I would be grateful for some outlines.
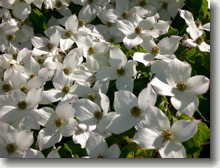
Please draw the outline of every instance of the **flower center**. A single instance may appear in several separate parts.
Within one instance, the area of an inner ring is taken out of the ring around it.
[[[95,93],[88,93],[87,96],[87,98],[91,100],[92,101],[93,101],[97,98],[97,94]]]
[[[79,26],[81,27],[85,25],[86,25],[86,21],[84,20],[79,20]]]
[[[166,129],[162,131],[162,134],[165,140],[169,140],[172,139],[172,135],[173,135],[172,131],[170,129]]]
[[[100,159],[104,158],[105,157],[101,154],[100,154],[96,157]]]
[[[16,36],[15,34],[8,34],[10,35],[6,35],[8,36],[6,37],[8,41],[12,41],[15,40]]]
[[[9,154],[15,153],[17,149],[17,148],[16,144],[7,144],[6,149]]]
[[[168,7],[168,3],[166,2],[162,2],[161,8],[163,9],[167,9]]]
[[[20,88],[21,91],[26,94],[29,92],[29,88],[28,88],[25,86],[24,86]]]
[[[7,83],[8,84],[4,84],[2,85],[2,89],[4,92],[8,92],[12,90],[12,86],[11,85]]]
[[[145,0],[143,0],[139,2],[139,6],[143,7],[147,4]]]
[[[138,25],[135,29],[135,33],[138,34],[140,34],[143,30],[143,28],[139,26]]]
[[[119,68],[121,69],[117,69],[117,73],[119,76],[123,76],[125,73],[125,72],[124,68]]]
[[[64,34],[65,37],[69,38],[74,34],[70,31],[65,31]]]
[[[43,64],[46,58],[45,59],[45,55],[43,55],[35,57],[37,62],[40,64]]]
[[[59,1],[56,1],[55,5],[58,9],[59,8],[63,6],[62,2],[58,0]]]
[[[137,117],[139,117],[141,115],[142,111],[139,107],[136,106],[132,108],[131,111],[132,116]]]
[[[70,91],[70,87],[68,86],[64,86],[62,90],[62,92],[66,94]]]
[[[156,46],[152,48],[151,53],[151,54],[155,56],[159,54],[160,52],[160,48],[157,46]]]
[[[19,101],[17,105],[18,109],[23,110],[25,110],[27,107],[27,103],[24,101],[20,101],[20,103]]]
[[[88,5],[89,4],[93,3],[93,0],[87,0]]]
[[[57,126],[58,128],[64,126],[66,123],[65,119],[61,118],[57,118],[55,121],[56,128]]]
[[[12,55],[12,57],[14,60],[18,60],[17,59],[18,54],[16,53]]]
[[[130,16],[129,15],[128,11],[124,11],[122,14],[122,16],[125,20],[126,19]]]
[[[29,79],[31,79],[37,76],[37,75],[33,73],[33,75],[32,73],[29,77]]]
[[[48,49],[51,50],[55,47],[54,46],[52,43],[48,43],[47,46]]]
[[[197,27],[200,27],[202,24],[203,23],[199,20],[196,20],[195,23]]]
[[[109,22],[108,22],[105,24],[109,27],[112,27],[113,25],[113,23]]]
[[[186,82],[182,81],[180,81],[176,83],[176,86],[178,90],[183,91],[187,88],[187,86]]]
[[[95,53],[95,48],[91,47],[88,49],[88,54],[91,55]]]
[[[71,74],[71,72],[72,72],[70,68],[65,68],[64,67],[63,72],[67,75]]]
[[[94,113],[94,117],[98,120],[101,120],[103,116],[103,112],[97,111]]]
[[[200,45],[203,41],[204,43],[204,39],[201,37],[199,37],[196,41],[196,43]]]

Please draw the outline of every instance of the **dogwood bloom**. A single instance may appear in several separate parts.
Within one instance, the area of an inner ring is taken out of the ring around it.
[[[181,37],[177,36],[172,36],[164,38],[162,40],[161,39],[157,45],[152,38],[145,38],[143,43],[142,46],[150,53],[144,53],[138,52],[134,53],[133,58],[133,60],[143,63],[146,66],[150,65],[155,59],[165,60],[169,60],[175,58],[175,52],[177,49],[178,48]]]
[[[0,129],[1,133],[0,140],[0,157],[6,158],[4,157],[15,158],[21,158],[25,156],[25,154],[30,147],[33,143],[34,141],[33,134],[31,131],[27,130],[22,130],[16,129],[10,125],[6,123],[2,122],[0,122]]]
[[[189,47],[198,47],[200,51],[205,52],[210,52],[210,45],[205,42],[202,36],[204,34],[204,30],[210,32],[210,23],[206,23],[205,25],[201,25],[203,24],[198,20],[199,21],[194,21],[194,18],[191,12],[184,10],[178,10],[180,11],[180,15],[185,21],[188,26],[186,30],[189,34],[191,38],[192,39],[188,38],[183,41],[183,45],[184,44]]]
[[[166,96],[171,96],[171,102],[174,108],[190,116],[192,116],[197,109],[199,104],[199,99],[198,101],[197,95],[200,95],[208,91],[209,85],[209,80],[206,76],[198,75],[191,77],[191,69],[192,71],[190,64],[181,61],[175,58],[169,62],[159,61],[152,65],[152,72],[155,73],[155,78],[150,82],[152,86],[156,91],[158,94]]]
[[[40,150],[51,147],[52,146],[61,141],[62,137],[68,137],[73,135],[73,131],[76,124],[77,123],[74,118],[74,114],[75,112],[71,105],[66,103],[60,103],[56,108],[56,110],[52,112],[52,114],[45,126],[45,128],[40,130],[37,141]]]
[[[157,20],[158,16],[156,14],[155,16],[149,17],[148,17],[145,19],[139,18],[141,17],[136,17],[135,21],[132,22],[127,20],[122,20],[117,22],[117,26],[120,31],[124,33],[125,36],[123,40],[124,45],[129,49],[135,46],[142,44],[143,42],[144,37],[155,37],[155,38],[162,34],[165,34],[168,30],[169,26],[168,22],[159,20],[160,21]]]
[[[139,129],[137,133],[135,135],[133,140],[143,148],[146,149],[159,149],[159,153],[162,158],[185,158],[186,156],[186,151],[184,147],[181,143],[186,141],[193,137],[196,133],[198,128],[198,121],[192,120],[179,120],[175,122],[170,127],[170,122],[169,120],[163,112],[157,108],[152,106],[148,107],[149,113],[150,114],[145,117],[145,127]]]
[[[139,123],[144,117],[146,115],[148,115],[149,111],[148,113],[147,107],[150,105],[154,105],[156,102],[157,95],[156,94],[152,88],[149,84],[148,87],[144,89],[139,93],[138,98],[132,93],[128,91],[124,91],[122,90],[115,93],[114,105],[114,109],[115,109],[117,115],[116,115],[107,128],[110,132],[118,134],[128,130]]]
[[[116,86],[118,90],[128,90],[132,91],[133,89],[133,79],[132,79],[136,74],[136,62],[131,60],[128,60],[127,62],[127,58],[124,53],[120,49],[116,47],[112,47],[111,49],[110,47],[110,55],[109,53],[110,58],[109,59],[110,67],[104,67],[97,71],[96,78],[99,80],[106,78],[112,80],[116,80]]]
[[[121,153],[119,148],[118,145],[115,144],[109,147],[105,141],[104,137],[98,134],[94,133],[89,137],[89,138],[86,145],[86,149],[88,153],[90,158],[118,158],[120,154]]]

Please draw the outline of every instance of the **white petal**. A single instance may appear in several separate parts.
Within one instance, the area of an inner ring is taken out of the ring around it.
[[[130,109],[133,107],[138,105],[137,99],[135,95],[132,92],[128,91],[119,91],[115,93],[114,104],[114,108],[117,113],[126,114],[130,113]]]
[[[96,157],[100,154],[104,154],[106,149],[108,148],[107,143],[105,141],[104,137],[96,133],[92,133],[87,142],[86,147],[88,154],[92,157]]]
[[[61,91],[59,90],[53,89],[51,89],[47,91],[43,91],[42,94],[42,100],[40,104],[47,104],[59,101],[60,100],[62,95],[63,95]]]
[[[144,116],[143,120],[141,120],[136,128],[148,128],[155,131],[156,132],[160,133],[162,130],[169,129],[170,127],[170,123],[168,118],[167,117],[161,110],[154,106],[149,106],[146,111],[147,111],[146,115]]]
[[[174,94],[172,92],[172,87],[171,87],[165,83],[161,81],[157,78],[155,77],[150,83],[152,87],[155,91],[156,93],[161,95],[168,96],[173,96]]]
[[[92,21],[95,17],[96,11],[91,5],[88,4],[86,5],[80,10],[79,15],[79,20],[83,20],[87,22],[88,23]]]
[[[138,131],[135,135],[133,139],[133,141],[142,147],[142,148],[147,149],[155,149],[159,148],[162,144],[163,140],[163,138],[159,133],[147,128],[145,128],[138,130]]]
[[[174,54],[177,49],[179,45],[179,43],[182,38],[178,36],[171,36],[169,37],[164,38],[159,42],[160,52],[162,54],[170,54],[170,55]]]
[[[206,93],[209,87],[209,83],[210,83],[209,79],[206,77],[201,75],[197,75],[195,76],[194,76],[188,79],[187,84],[187,89],[186,91],[192,94],[199,95]]]
[[[177,143],[173,141],[167,141],[169,142],[165,144],[159,151],[160,154],[162,158],[185,158],[186,156],[186,152],[184,147],[181,143]]]
[[[24,2],[20,2],[18,1],[14,4],[13,8],[12,13],[13,11],[13,15],[19,19],[23,20],[26,19],[31,12],[31,6],[28,4]]]
[[[111,123],[108,129],[111,133],[118,134],[119,134],[126,131],[130,129],[137,124],[138,120],[135,118],[131,116],[133,115],[125,114],[121,114],[114,118],[114,119]]]
[[[123,77],[119,77],[116,81],[116,88],[119,90],[124,90],[133,91],[134,85],[134,80],[133,79],[126,76],[121,76]]]
[[[94,118],[94,113],[98,111],[101,112],[101,110],[97,104],[87,99],[80,99],[74,106],[76,112],[75,116],[81,121],[85,121],[90,119],[93,118]]]
[[[111,49],[110,47],[110,59],[109,61],[112,67],[119,68],[120,68],[125,65],[127,61],[127,57],[126,56],[122,51],[121,49],[116,47],[112,47]]]
[[[21,150],[26,150],[32,145],[34,141],[33,134],[31,131],[26,130],[22,130],[22,131],[17,132],[15,136],[15,141],[17,145],[18,145]]]
[[[45,128],[41,130],[38,135],[37,142],[39,146],[39,149],[42,150],[53,146],[57,143],[61,141],[62,137],[62,135],[54,130],[46,128]]]
[[[76,32],[78,28],[78,20],[76,16],[77,15],[71,15],[73,16],[69,16],[65,23],[65,28],[70,31],[72,32]]]
[[[149,54],[137,52],[135,54],[134,52],[133,59],[134,60],[144,64],[146,66],[147,66],[151,63],[150,62],[154,60],[154,56],[151,54]]]
[[[28,149],[25,153],[25,156],[23,157],[28,158],[37,159],[35,158],[40,159],[44,158],[44,156],[40,151],[30,148],[32,149]]]
[[[191,117],[193,116],[194,112],[198,109],[199,103],[199,99],[195,96],[187,95],[189,96],[185,95],[184,96],[174,97],[171,98],[171,103],[174,107],[177,110]]]
[[[61,128],[59,130],[64,137],[68,137],[73,135],[74,131],[74,127],[75,128],[77,124],[75,120],[75,119],[72,118],[68,120],[68,124]]]
[[[119,147],[117,146],[119,145],[113,144],[115,145],[110,146],[106,153],[105,152],[105,157],[110,158],[118,158],[119,157],[121,152]]]
[[[108,96],[107,96],[100,91],[102,90],[99,90],[100,100],[101,98],[100,103],[100,104],[103,110],[103,112],[107,113],[109,109],[110,103]]]
[[[71,48],[74,42],[73,40],[69,39],[60,39],[60,47],[62,51],[65,51]]]
[[[178,142],[183,142],[188,140],[194,136],[197,132],[198,126],[198,122],[193,120],[179,120],[177,121],[173,124],[171,128],[173,132],[173,139]]]
[[[202,42],[199,46],[198,44],[198,49],[199,47],[200,51],[205,52],[210,52],[210,45],[205,42]]]
[[[129,49],[130,49],[136,46],[141,44],[143,41],[143,40],[140,36],[135,34],[136,33],[134,33],[129,35],[125,37],[124,36],[123,42],[125,46]]]
[[[151,85],[152,84],[148,84],[146,88],[145,88],[139,93],[138,98],[138,103],[140,108],[145,109],[150,105],[155,105],[157,99],[157,95],[153,89]]]

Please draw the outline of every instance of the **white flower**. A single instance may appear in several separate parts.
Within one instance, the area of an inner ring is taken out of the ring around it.
[[[100,99],[100,106],[93,102],[88,99],[81,99],[76,102],[73,106],[75,109],[76,113],[75,115],[78,120],[82,123],[93,126],[96,126],[96,131],[104,135],[109,133],[106,129],[116,115],[117,114],[113,112],[109,112],[110,101],[109,100],[107,96],[99,91]]]
[[[66,103],[60,103],[56,108],[55,112],[52,112],[52,114],[50,118],[46,124],[44,129],[41,129],[38,135],[37,143],[38,143],[40,151],[41,150],[53,146],[57,143],[61,141],[62,137],[68,137],[73,135],[74,128],[76,125],[77,124],[74,118],[74,114],[75,112],[71,105]]]
[[[34,36],[32,39],[32,44],[34,47],[34,48],[42,50],[46,52],[47,53],[54,53],[56,51],[60,41],[61,36],[60,32],[57,31],[48,38],[50,39],[48,39],[44,37],[40,37]]]
[[[85,148],[87,141],[89,138],[93,130],[94,131],[96,128],[96,126],[92,126],[81,123],[82,124],[78,124],[74,129],[74,132],[72,138],[75,143],[77,143],[81,145],[81,148]]]
[[[100,135],[99,134],[93,133],[89,138],[86,145],[86,149],[90,158],[118,158],[121,152],[118,146],[118,145],[115,144],[109,147],[108,146],[104,138]]]
[[[181,39],[181,37],[177,36],[172,36],[164,38],[162,40],[161,39],[157,45],[152,38],[144,38],[144,41],[142,45],[149,53],[144,53],[138,52],[134,53],[133,58],[133,60],[143,63],[146,67],[147,66],[153,62],[153,60],[157,59],[164,60],[169,60],[176,57],[175,55],[175,51],[176,51],[179,45],[179,43]]]
[[[189,34],[192,39],[189,38],[184,40],[183,43],[184,44],[189,47],[197,47],[203,52],[210,52],[210,45],[205,42],[202,36],[204,34],[204,30],[206,31],[210,31],[210,23],[208,23],[204,25],[202,25],[200,21],[194,21],[194,18],[191,12],[184,10],[179,10],[180,14],[180,15],[185,21],[188,26],[186,30]]]
[[[178,12],[178,9],[181,9],[184,5],[185,0],[156,0],[151,3],[153,3],[155,8],[157,8],[158,12],[160,15],[161,19],[165,20],[169,20],[170,18],[174,18]]]
[[[148,115],[148,113],[147,109],[149,105],[154,105],[156,102],[156,97],[157,97],[150,84],[148,87],[142,90],[139,94],[138,98],[132,93],[128,91],[119,91],[115,93],[114,105],[114,109],[115,109],[117,115],[114,118],[110,124],[107,129],[111,132],[114,133],[119,134],[123,132],[128,130],[139,123],[145,117],[143,116]]]
[[[131,60],[127,61],[127,58],[120,48],[115,47],[111,47],[110,49],[109,60],[110,67],[104,67],[97,71],[96,78],[99,80],[107,78],[108,79],[112,80],[116,80],[116,86],[118,90],[128,90],[132,91],[133,89],[133,78],[136,74],[136,62]]]
[[[144,37],[152,37],[156,38],[160,36],[159,35],[165,34],[168,30],[169,26],[168,22],[159,20],[159,22],[157,14],[156,16],[148,17],[145,19],[138,17],[133,22],[126,20],[119,21],[117,22],[117,26],[120,31],[124,33],[125,36],[123,40],[124,45],[129,49],[135,46],[142,44],[143,42]]]
[[[170,123],[167,117],[166,116],[162,111],[155,107],[152,106],[148,108],[149,112],[145,119],[146,119],[145,123],[146,123],[145,127],[138,130],[134,137],[134,142],[135,142],[145,149],[159,149],[159,153],[162,158],[185,158],[186,156],[186,152],[184,147],[181,143],[186,141],[193,137],[196,133],[198,128],[197,123],[198,125],[198,121],[192,120],[179,120],[173,123],[172,127],[170,127]]]
[[[77,0],[73,2],[80,5],[83,5],[83,8],[80,10],[79,15],[79,20],[83,21],[87,23],[88,23],[95,19],[96,15],[98,15],[99,11],[104,7],[105,7],[109,0]]]
[[[207,92],[207,91],[209,87],[209,80],[206,76],[198,75],[191,77],[191,68],[190,64],[181,61],[177,59],[174,59],[169,62],[159,61],[152,65],[152,72],[156,74],[156,77],[150,82],[152,86],[156,91],[158,94],[166,96],[171,96],[171,102],[175,109],[176,109],[190,116],[192,116],[195,111],[197,110],[199,103],[197,96]]]
[[[8,124],[4,123],[5,122],[0,122],[0,129],[1,133],[0,140],[0,156],[3,157],[15,158],[20,157],[24,157],[26,151],[29,149],[33,142],[34,141],[32,132],[28,130],[18,130]]]

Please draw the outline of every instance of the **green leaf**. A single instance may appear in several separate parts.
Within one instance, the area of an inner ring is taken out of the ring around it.
[[[193,138],[186,142],[184,144],[185,147],[187,152],[187,156],[191,158],[197,158],[199,157],[204,145],[207,143],[209,144],[209,141],[208,143],[210,136],[210,130],[206,124],[201,122],[201,123],[198,124],[198,131],[197,133]]]

